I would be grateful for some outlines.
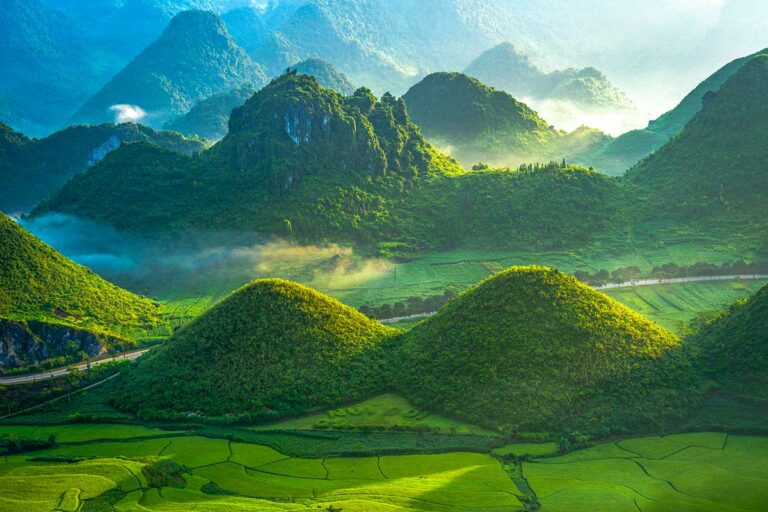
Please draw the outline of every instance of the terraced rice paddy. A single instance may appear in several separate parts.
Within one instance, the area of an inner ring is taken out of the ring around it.
[[[753,511],[763,511],[768,500],[768,438],[709,433],[626,439],[555,457],[553,443],[508,445],[488,454],[464,452],[381,456],[308,458],[293,457],[267,446],[124,425],[0,427],[0,434],[28,435],[32,427],[40,434],[52,432],[65,444],[47,450],[0,458],[0,512],[71,511],[161,511],[165,512],[265,510],[422,511],[492,510],[497,512],[526,510],[527,504],[540,504],[542,512]],[[186,467],[183,484],[152,488],[143,469],[149,457],[167,457]]]

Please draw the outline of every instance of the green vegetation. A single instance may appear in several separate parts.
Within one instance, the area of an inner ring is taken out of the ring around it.
[[[721,68],[701,83],[686,96],[675,108],[649,123],[648,128],[630,131],[603,145],[588,149],[578,158],[573,157],[576,162],[592,165],[609,175],[620,175],[647,156],[663,146],[671,139],[680,133],[689,121],[701,111],[704,100],[707,95],[717,91],[746,63],[756,56],[767,52],[763,50],[754,54],[734,60]]]
[[[334,66],[327,62],[316,58],[308,58],[289,67],[301,74],[315,77],[320,85],[329,89],[335,90],[344,96],[351,96],[355,93],[356,87],[351,83],[344,73],[339,72]]]
[[[171,511],[198,510],[302,510],[308,508],[328,510],[420,510],[436,512],[455,510],[529,510],[582,512],[605,511],[665,510],[668,504],[679,510],[719,510],[760,511],[766,498],[764,457],[768,456],[768,439],[707,432],[615,440],[556,457],[554,444],[515,444],[494,450],[494,457],[479,453],[455,452],[429,455],[416,450],[408,454],[365,457],[298,457],[255,442],[236,442],[170,433],[159,434],[136,427],[101,425],[90,438],[33,453],[0,457],[0,510],[50,511],[57,510]],[[0,436],[12,432],[13,427],[0,426]],[[61,425],[50,430],[60,435]]]
[[[752,297],[736,303],[706,324],[692,336],[691,344],[695,347],[698,358],[705,374],[726,390],[768,401],[768,287],[764,287]]]
[[[762,99],[768,90],[768,54],[754,58],[745,64],[715,93],[706,95],[703,109],[690,121],[681,134],[630,171],[626,177],[640,188],[643,197],[642,216],[649,222],[670,221],[682,224],[697,226],[704,231],[714,232],[737,229],[743,233],[755,232],[763,233],[765,220],[768,216],[767,186],[765,176],[757,163],[768,157],[768,150],[763,142],[768,134],[768,107]]]
[[[274,430],[304,429],[327,430],[377,430],[449,433],[465,433],[480,434],[485,433],[482,429],[423,411],[418,410],[404,398],[391,394],[384,394],[348,407],[336,408],[323,412],[286,420],[273,424],[264,425],[255,428]]]
[[[764,507],[766,492],[763,483],[768,475],[759,460],[768,453],[768,443],[765,438],[747,437],[702,433],[621,441],[576,452],[562,457],[541,459],[523,465],[523,472],[531,488],[535,489],[542,511],[631,511],[644,510],[717,511],[723,510],[758,511]]]
[[[413,120],[421,128],[428,139],[447,153],[455,157],[467,167],[482,161],[497,166],[516,166],[524,162],[566,157],[584,152],[597,145],[604,145],[610,138],[598,130],[583,127],[569,134],[554,129],[534,111],[505,92],[494,89],[473,78],[457,73],[435,73],[428,76],[409,90],[404,97]]]
[[[69,260],[30,234],[5,215],[0,215],[0,259],[3,263],[0,270],[0,317],[12,320],[39,320],[77,326],[88,330],[109,331],[113,326],[130,327],[151,327],[159,322],[157,304],[121,289],[105,281],[89,270]]]
[[[123,378],[115,401],[119,407],[138,412],[143,416],[183,416],[188,412],[198,412],[207,416],[243,415],[243,419],[276,417],[336,404],[342,401],[363,397],[380,387],[381,362],[374,347],[398,331],[387,328],[334,300],[302,286],[279,280],[261,280],[243,288],[179,331],[163,345],[141,359],[136,368]]]
[[[196,102],[188,112],[164,124],[165,129],[175,131],[190,136],[198,136],[211,141],[219,140],[226,135],[231,111],[235,108],[241,106],[257,91],[253,85],[246,84],[226,92],[216,94]]]
[[[216,93],[248,83],[260,86],[267,82],[262,66],[252,61],[230,36],[222,20],[210,11],[185,11],[176,15],[160,37],[137,56],[84,104],[73,117],[74,122],[91,124],[108,121],[115,115],[109,109],[114,105],[137,105],[149,114],[145,121],[152,126],[161,126],[166,121],[187,112],[195,103]]]
[[[122,143],[142,141],[189,155],[203,151],[206,146],[200,141],[187,139],[174,132],[158,132],[140,125],[127,123],[117,125],[107,124],[96,126],[75,126],[62,130],[42,139],[30,139],[14,131],[0,121],[0,180],[4,185],[0,190],[0,210],[12,212],[28,210],[66,183],[76,173],[83,171],[103,158],[107,153],[118,148]]]
[[[685,417],[687,409],[680,404],[695,405],[698,392],[694,372],[681,351],[676,337],[629,309],[558,271],[537,267],[516,267],[496,275],[452,301],[435,316],[417,325],[405,335],[403,352],[407,370],[402,377],[404,388],[417,406],[447,413],[474,423],[510,431],[555,429],[560,431],[578,429],[618,431],[665,427]]]

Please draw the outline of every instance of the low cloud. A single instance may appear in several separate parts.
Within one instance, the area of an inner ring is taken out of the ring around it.
[[[332,244],[322,246],[297,244],[282,240],[266,239],[255,233],[202,232],[174,240],[152,240],[124,233],[110,227],[69,215],[54,213],[35,218],[22,220],[21,224],[32,233],[73,260],[90,268],[108,280],[133,291],[149,295],[164,294],[170,291],[175,294],[201,295],[210,293],[225,294],[257,278],[278,277],[298,281],[326,292],[360,286],[390,273],[394,267],[386,260],[363,258],[355,254],[351,248]]]
[[[147,114],[142,108],[137,105],[123,104],[116,104],[109,107],[110,111],[115,113],[115,123],[122,123],[131,122],[136,123],[142,120]]]

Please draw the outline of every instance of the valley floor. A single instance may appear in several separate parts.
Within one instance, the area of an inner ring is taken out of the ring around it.
[[[555,457],[552,445],[514,444],[489,453],[460,452],[348,457],[338,456],[310,457],[292,456],[269,446],[126,425],[64,425],[31,427],[0,427],[0,432],[16,434],[56,435],[61,446],[43,451],[0,458],[0,511],[50,512],[57,511],[198,511],[271,510],[416,511],[533,510],[537,503],[544,512],[729,511],[761,511],[768,499],[768,438],[711,433],[699,433],[628,439],[610,442]],[[168,486],[153,487],[143,468],[149,457],[167,457],[187,468],[180,479]]]

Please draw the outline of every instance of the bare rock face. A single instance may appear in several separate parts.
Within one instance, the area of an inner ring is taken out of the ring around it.
[[[106,354],[108,347],[124,348],[129,343],[113,337],[97,335],[91,332],[73,327],[37,321],[16,321],[0,319],[0,371],[35,365],[44,360],[57,357],[70,356],[82,352],[92,359]]]

